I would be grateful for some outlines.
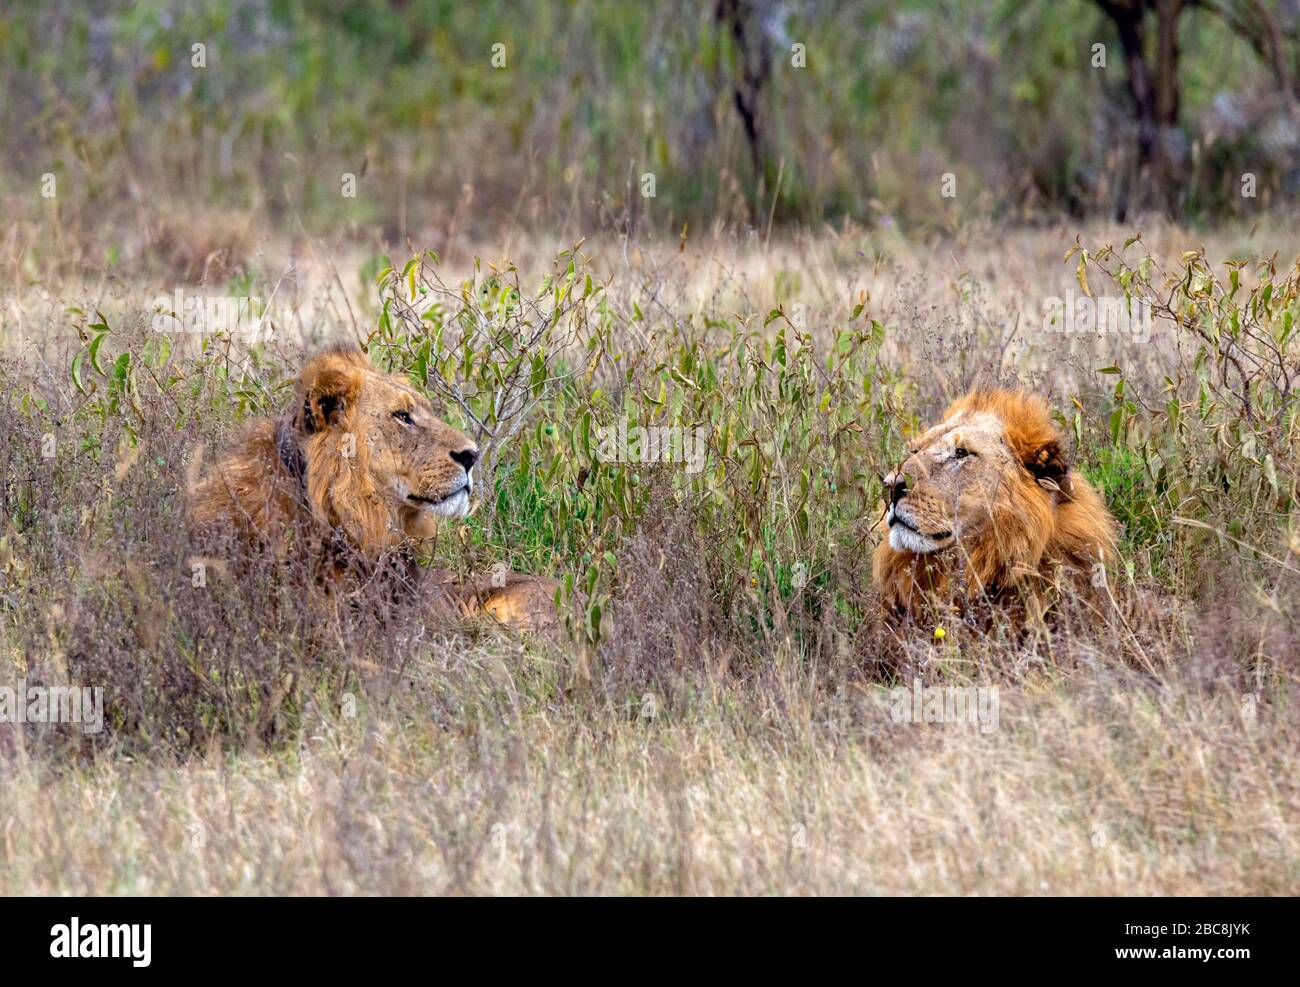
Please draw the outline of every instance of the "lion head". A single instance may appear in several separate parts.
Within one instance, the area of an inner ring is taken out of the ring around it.
[[[1035,592],[1052,569],[1063,566],[1086,571],[1114,555],[1116,526],[1098,494],[1067,462],[1060,434],[1052,423],[1046,402],[1020,391],[976,391],[951,404],[940,423],[917,438],[905,461],[885,478],[887,538],[876,549],[873,568],[875,583],[890,606],[911,612],[924,600],[949,594],[994,596],[1017,586]]]
[[[254,420],[203,480],[189,484],[189,517],[199,532],[220,536],[238,530],[248,541],[281,554],[291,549],[308,560],[327,588],[340,578],[386,572],[408,588],[417,579],[465,614],[485,613],[508,625],[554,635],[559,627],[554,602],[558,580],[507,572],[461,584],[454,572],[422,569],[405,549],[434,535],[440,520],[467,515],[478,448],[469,437],[436,418],[429,401],[402,377],[377,370],[358,349],[335,347],[308,360],[296,382],[292,402],[277,417]],[[398,565],[372,566],[382,560]]]
[[[440,519],[462,517],[468,512],[478,448],[469,437],[436,418],[429,400],[400,376],[380,371],[357,349],[334,348],[317,355],[306,364],[296,382],[293,402],[278,418],[255,421],[208,478],[191,490],[191,510],[197,522],[232,521],[263,537],[274,537],[280,527],[306,512],[362,557],[373,557],[402,544],[431,537]]]
[[[469,437],[435,417],[430,401],[400,376],[377,371],[358,350],[333,350],[316,357],[305,366],[297,385],[296,409],[289,428],[290,438],[301,449],[308,500],[326,523],[347,532],[358,547],[388,547],[403,540],[428,538],[436,528],[438,518],[457,518],[467,515],[478,448]]]

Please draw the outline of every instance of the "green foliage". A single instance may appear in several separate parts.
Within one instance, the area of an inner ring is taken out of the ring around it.
[[[142,187],[153,196],[261,209],[335,226],[381,223],[399,231],[425,208],[481,219],[517,217],[526,197],[535,220],[580,210],[587,220],[679,228],[684,220],[760,228],[769,221],[865,219],[941,230],[960,217],[1021,214],[1026,197],[1053,210],[1110,209],[1117,190],[1108,176],[1133,152],[1120,46],[1109,20],[1090,2],[935,4],[931,2],[776,4],[751,24],[749,60],[766,59],[755,150],[735,106],[746,75],[745,56],[711,5],[678,0],[662,4],[550,3],[352,0],[346,4],[213,0],[183,5],[117,0],[88,7],[21,4],[0,15],[0,119],[14,152],[0,173],[0,188],[26,189],[46,171],[59,175],[62,218],[137,202]],[[1189,136],[1204,143],[1185,195],[1189,216],[1245,210],[1236,185],[1246,170],[1260,176],[1260,204],[1282,195],[1287,163],[1257,137],[1243,107],[1227,124],[1201,124],[1224,93],[1268,89],[1268,70],[1217,16],[1197,10],[1184,19],[1183,103]],[[951,171],[960,181],[957,199],[937,200],[939,177]],[[1097,41],[1109,47],[1108,70],[1091,67],[1088,47]],[[357,198],[340,196],[340,175],[358,176]],[[640,178],[656,175],[656,198],[641,198]],[[193,45],[206,44],[206,66],[193,66]],[[805,64],[794,64],[793,45],[804,45]],[[497,44],[504,45],[505,66],[491,61]]]
[[[736,596],[775,587],[779,598],[796,596],[789,572],[800,563],[811,583],[825,577],[829,554],[875,502],[883,458],[860,454],[864,441],[885,451],[901,448],[899,428],[884,397],[902,394],[905,386],[879,359],[887,330],[858,307],[844,317],[828,347],[776,308],[762,322],[699,317],[674,325],[647,317],[634,302],[626,312],[609,303],[577,248],[558,255],[553,273],[534,291],[520,285],[517,270],[474,267],[474,276],[451,289],[441,281],[431,252],[378,272],[384,302],[370,352],[384,365],[407,373],[478,436],[497,499],[486,513],[480,548],[521,568],[552,570],[588,601],[584,627],[593,644],[599,641],[622,542],[662,497],[688,503],[713,539],[721,571],[719,608],[728,610]],[[680,459],[673,464],[622,461],[612,437],[621,429],[660,428],[703,442],[702,469],[690,470]]]
[[[1108,418],[1110,444],[1095,457],[1108,500],[1127,523],[1130,542],[1145,548],[1167,545],[1180,525],[1185,539],[1200,541],[1211,531],[1223,542],[1248,549],[1275,542],[1294,512],[1300,484],[1296,463],[1300,440],[1300,398],[1294,373],[1300,364],[1300,336],[1294,331],[1300,312],[1300,264],[1279,270],[1276,258],[1224,264],[1225,277],[1198,250],[1184,254],[1180,267],[1165,272],[1135,235],[1120,250],[1107,246],[1092,254],[1078,247],[1080,285],[1087,291],[1087,267],[1099,269],[1121,289],[1129,302],[1149,305],[1157,326],[1167,327],[1187,357],[1155,386],[1117,365],[1100,370],[1114,380]]]

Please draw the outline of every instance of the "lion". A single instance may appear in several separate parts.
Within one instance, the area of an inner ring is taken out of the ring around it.
[[[432,538],[443,521],[465,517],[469,510],[479,449],[472,439],[437,418],[428,399],[402,377],[377,370],[358,348],[337,345],[308,360],[297,380],[292,403],[276,417],[253,420],[204,478],[190,484],[188,509],[191,523],[200,532],[236,532],[242,541],[281,553],[305,553],[317,576],[329,586],[350,573],[367,572]],[[532,630],[554,630],[556,580],[505,572],[461,586],[450,573],[434,570],[426,573],[468,613],[484,612],[504,623]]]
[[[960,398],[945,411],[942,422],[919,436],[902,465],[883,479],[888,501],[883,520],[889,535],[878,546],[873,557],[873,581],[887,608],[895,613],[917,616],[929,605],[948,602],[966,611],[975,599],[1027,604],[1031,615],[1044,613],[1046,591],[1063,575],[1091,574],[1115,557],[1118,527],[1097,491],[1068,464],[1059,431],[1052,424],[1046,401],[1021,391],[979,390]]]

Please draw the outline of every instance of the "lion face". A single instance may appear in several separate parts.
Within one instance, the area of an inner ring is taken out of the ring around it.
[[[900,467],[885,478],[888,537],[878,545],[873,561],[874,582],[889,606],[914,612],[924,599],[948,595],[995,594],[1014,585],[1032,588],[1045,584],[1060,569],[1087,571],[1113,556],[1118,530],[1098,493],[1066,463],[1062,441],[1044,401],[1019,391],[976,391],[958,400],[945,413],[944,420],[921,435]]]
[[[959,540],[981,537],[993,522],[994,508],[1003,492],[1018,479],[1023,467],[1008,443],[1002,421],[991,411],[962,411],[922,434],[899,469],[884,478],[889,497],[886,513],[890,545],[896,550],[923,554],[938,551]]]
[[[430,401],[400,376],[378,371],[359,351],[337,350],[321,354],[306,365],[298,383],[299,402],[293,425],[303,454],[308,500],[332,527],[342,528],[357,548],[389,547],[407,539],[426,539],[434,533],[439,519],[462,517],[468,513],[478,447],[469,437],[435,417]]]

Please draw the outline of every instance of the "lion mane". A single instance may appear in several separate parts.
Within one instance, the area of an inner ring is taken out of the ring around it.
[[[414,548],[433,537],[442,521],[467,514],[478,450],[472,439],[437,419],[427,398],[400,376],[380,372],[358,348],[336,345],[309,359],[295,383],[292,400],[276,417],[252,420],[201,480],[201,458],[193,465],[187,498],[190,526],[202,540],[221,538],[283,556],[292,553],[309,563],[316,581],[329,590],[358,576],[369,578],[382,569],[401,575],[402,580],[425,579],[445,591],[465,613],[485,612],[506,623],[537,629],[552,629],[555,580],[505,572],[461,584],[449,571],[422,569],[414,564]]]
[[[948,407],[941,422],[918,438],[904,463],[886,478],[888,536],[878,546],[873,557],[873,581],[888,610],[915,616],[928,605],[944,602],[964,607],[974,600],[1029,601],[1040,614],[1045,591],[1064,575],[1088,574],[1115,557],[1117,526],[1096,489],[1067,462],[1062,438],[1043,399],[1021,391],[985,390],[968,393]]]

